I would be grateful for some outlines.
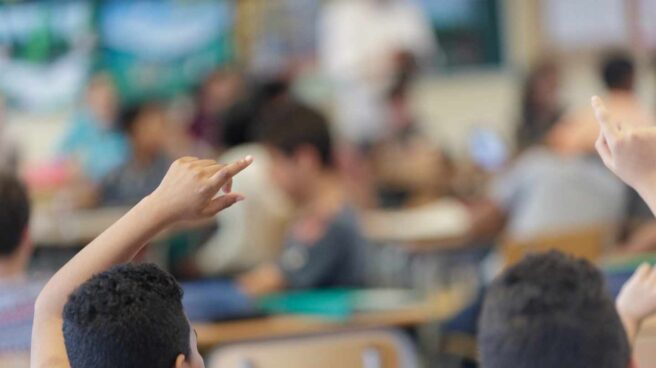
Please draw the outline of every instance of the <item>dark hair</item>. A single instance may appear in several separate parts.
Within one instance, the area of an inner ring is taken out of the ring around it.
[[[260,138],[264,143],[272,146],[291,156],[296,150],[304,146],[313,147],[318,153],[323,167],[329,167],[333,165],[333,151],[331,135],[327,120],[320,112],[298,102],[289,101],[273,105],[263,113],[261,120]]]
[[[24,233],[28,226],[30,214],[30,204],[26,189],[20,181],[13,175],[5,172],[0,172],[0,257],[4,257],[12,255],[18,248],[23,238]]]
[[[117,266],[94,276],[79,287],[69,298],[64,309],[64,323],[63,327],[66,349],[72,368],[92,367],[101,368],[119,367],[130,368],[144,367],[169,368],[173,366],[178,355],[183,354],[189,358],[190,346],[190,328],[181,303],[182,291],[173,277],[152,264],[125,264]]]
[[[621,53],[615,53],[605,58],[601,68],[601,73],[605,84],[608,89],[632,90],[634,82],[634,72],[635,68],[633,58],[627,54]]]
[[[553,251],[548,253],[529,256],[516,265],[508,269],[493,282],[486,295],[480,320],[478,338],[482,368],[526,368],[555,367],[564,368],[585,367],[608,368],[624,368],[629,364],[630,350],[628,339],[613,302],[607,291],[600,272],[588,261],[577,259]]]
[[[522,149],[532,145],[540,143],[556,123],[560,120],[563,110],[560,106],[542,106],[535,100],[535,94],[540,83],[547,78],[559,78],[559,67],[553,60],[546,59],[533,67],[529,72],[524,81],[521,96],[521,110],[520,121],[517,127],[516,134],[517,148]]]
[[[119,116],[118,126],[120,130],[127,134],[132,134],[136,123],[138,119],[142,117],[142,115],[151,112],[162,111],[163,106],[160,102],[154,101],[147,101],[149,102],[136,103],[123,108]]]
[[[223,130],[221,133],[223,142],[226,147],[232,147],[256,140],[260,127],[260,114],[272,105],[286,98],[289,93],[289,84],[284,78],[273,78],[264,80],[256,81],[250,86],[248,94],[228,108],[222,117],[223,121]]]

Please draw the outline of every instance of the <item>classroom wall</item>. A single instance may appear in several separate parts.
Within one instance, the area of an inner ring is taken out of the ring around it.
[[[415,92],[415,103],[418,114],[428,135],[456,157],[463,157],[467,151],[467,138],[473,126],[484,126],[493,128],[509,139],[517,120],[519,96],[522,77],[532,63],[543,55],[553,54],[543,49],[539,31],[538,0],[503,0],[502,5],[506,53],[509,61],[504,68],[478,71],[466,71],[448,75],[437,73],[419,82]],[[13,118],[10,128],[20,139],[24,155],[29,161],[38,161],[48,156],[52,151],[55,140],[61,133],[69,115],[62,113],[48,116],[21,116]],[[569,106],[581,106],[587,104],[591,95],[601,93],[602,89],[597,77],[598,55],[575,55],[559,58],[563,63],[563,100]],[[638,78],[640,96],[644,103],[653,106],[655,101],[656,78],[647,60],[641,60]]]

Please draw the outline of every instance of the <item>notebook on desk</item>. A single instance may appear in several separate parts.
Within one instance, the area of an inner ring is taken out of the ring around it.
[[[346,320],[355,312],[369,312],[399,309],[418,302],[420,298],[415,292],[406,290],[382,289],[371,290],[355,289],[323,289],[321,290],[314,290],[290,292],[272,295],[262,298],[259,303],[260,309],[268,314],[296,314],[309,315],[334,320]]]

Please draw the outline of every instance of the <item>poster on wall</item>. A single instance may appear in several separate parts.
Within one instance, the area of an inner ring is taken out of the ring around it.
[[[20,109],[34,111],[46,111],[69,106],[75,101],[85,80],[92,59],[93,47],[93,36],[92,27],[93,9],[90,2],[80,1],[72,1],[60,2],[49,1],[45,2],[20,2],[0,5],[0,92],[11,105]]]
[[[232,58],[232,43],[231,34],[233,19],[232,2],[219,0],[180,1],[170,0],[155,1],[137,0],[111,0],[102,2],[98,10],[99,44],[99,61],[101,66],[109,71],[115,78],[122,96],[126,100],[138,100],[149,97],[167,97],[193,86],[218,65]]]

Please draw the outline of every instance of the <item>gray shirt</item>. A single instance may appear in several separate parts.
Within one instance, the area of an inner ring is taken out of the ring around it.
[[[278,263],[290,288],[295,289],[302,289],[336,287],[358,287],[363,285],[365,273],[365,241],[360,230],[356,213],[352,208],[345,206],[332,220],[325,232],[316,242],[310,244],[302,242],[291,235],[286,241],[283,252]]]
[[[517,160],[512,168],[497,178],[493,184],[491,196],[508,214],[507,232],[510,237],[517,240],[529,239],[554,232],[559,232],[579,229],[583,227],[612,224],[622,219],[626,203],[625,186],[595,157],[584,157],[568,158],[557,155],[546,149],[538,148],[526,152]]]
[[[171,163],[170,159],[164,155],[160,155],[147,167],[139,167],[133,161],[129,161],[113,171],[102,180],[101,185],[102,205],[133,205],[156,189],[165,175]]]

